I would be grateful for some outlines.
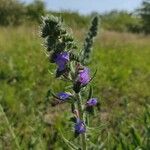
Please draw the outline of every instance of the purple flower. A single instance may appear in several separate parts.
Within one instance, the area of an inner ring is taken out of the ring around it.
[[[75,127],[75,133],[80,134],[85,133],[86,129],[84,122],[78,118],[77,117],[76,123],[74,129]]]
[[[91,107],[92,106],[96,106],[97,104],[97,98],[92,98],[88,100],[86,104],[87,104],[87,106]]]
[[[90,72],[88,68],[84,67],[84,69],[79,71],[78,78],[78,83],[79,81],[82,85],[86,85],[90,80],[90,73],[88,72]]]
[[[57,97],[62,100],[64,101],[68,99],[71,95],[67,93],[61,92],[57,94]]]
[[[60,71],[64,71],[66,69],[66,65],[69,60],[69,53],[67,52],[61,52],[61,53],[56,55],[55,62],[58,66],[58,70]]]

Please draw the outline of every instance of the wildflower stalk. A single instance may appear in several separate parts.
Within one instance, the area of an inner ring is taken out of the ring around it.
[[[71,81],[71,88],[70,92],[61,92],[56,95],[52,93],[52,96],[54,100],[51,104],[52,104],[52,106],[69,101],[71,101],[71,109],[74,116],[72,121],[74,122],[74,132],[75,138],[79,136],[79,144],[80,142],[81,146],[75,145],[77,149],[86,150],[88,149],[87,144],[87,139],[86,134],[88,134],[87,120],[88,118],[84,115],[88,115],[88,112],[92,114],[94,108],[98,103],[96,98],[92,98],[92,94],[91,89],[89,93],[85,95],[89,95],[87,101],[83,100],[81,96],[81,89],[84,93],[85,92],[85,88],[93,78],[93,77],[90,76],[90,70],[89,68],[85,66],[87,60],[89,59],[94,37],[96,36],[98,27],[98,18],[96,17],[93,19],[92,24],[87,37],[84,44],[84,48],[83,48],[81,53],[80,54],[76,53],[77,48],[78,48],[76,43],[73,38],[67,31],[64,24],[63,23],[61,18],[56,17],[52,16],[48,16],[48,17],[43,18],[43,23],[41,27],[42,34],[41,35],[45,40],[45,45],[49,59],[51,63],[55,63],[56,66],[57,64],[56,73],[56,78],[59,78],[69,82]],[[67,145],[73,147],[68,142],[68,140],[65,140]]]
[[[85,39],[82,51],[81,50],[82,54],[81,54],[82,56],[81,61],[83,64],[87,64],[85,63],[89,62],[90,57],[92,49],[94,37],[97,35],[98,27],[98,17],[94,17],[91,23],[91,26],[88,33],[87,34],[86,38]]]

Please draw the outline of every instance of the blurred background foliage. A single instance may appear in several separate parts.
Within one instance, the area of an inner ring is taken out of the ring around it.
[[[89,15],[82,15],[76,12],[69,12],[65,11],[59,12],[52,12],[47,10],[44,3],[37,0],[29,4],[25,4],[15,0],[0,0],[0,150],[11,150],[20,149],[24,150],[28,149],[43,150],[47,149],[51,150],[70,150],[66,144],[64,144],[65,140],[60,134],[59,129],[69,141],[73,141],[73,126],[69,122],[70,116],[68,112],[70,112],[68,104],[52,107],[48,104],[48,100],[52,100],[47,91],[54,87],[54,92],[65,91],[68,84],[57,80],[53,77],[52,73],[55,67],[49,64],[48,60],[41,45],[42,41],[39,35],[39,25],[41,21],[41,15],[52,14],[62,17],[66,23],[68,31],[74,34],[77,43],[81,49],[91,19],[95,14],[99,15],[101,19],[100,24],[100,31],[95,41],[93,50],[92,59],[90,64],[91,72],[94,72],[97,67],[98,71],[92,83],[94,90],[94,96],[99,98],[101,103],[101,111],[94,116],[89,131],[91,132],[89,144],[91,145],[90,150],[97,150],[94,145],[99,146],[98,150],[102,149],[115,150],[133,150],[137,149],[150,150],[150,36],[148,35],[150,32],[150,4],[148,0],[143,2],[139,8],[132,13],[125,11],[119,11],[115,10],[101,14],[94,12]]]
[[[144,0],[140,7],[141,8],[136,9],[134,12],[130,13],[126,11],[119,11],[115,10],[101,14],[96,13],[96,14],[100,16],[102,24],[101,25],[102,28],[108,30],[112,30],[122,32],[127,32],[125,31],[138,33],[143,32],[149,35],[150,31],[150,27],[149,29],[150,23],[150,4],[149,0]],[[35,0],[31,3],[27,4],[21,3],[20,1],[16,0],[0,0],[0,25],[8,26],[11,25],[18,25],[29,22],[35,22],[40,23],[41,19],[41,16],[45,16],[44,15],[49,13],[54,14],[59,14],[61,13],[55,12],[51,12],[47,10],[43,1],[39,0]],[[79,14],[78,12],[73,12],[63,11],[62,10],[61,15],[66,21],[69,25],[77,25],[83,27],[88,25],[89,19],[93,15],[95,14],[94,12],[89,15],[84,16]]]

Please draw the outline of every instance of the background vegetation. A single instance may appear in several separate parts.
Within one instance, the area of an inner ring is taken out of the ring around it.
[[[26,5],[17,1],[7,0],[0,0],[0,52],[0,149],[8,150],[17,149],[53,149],[59,150],[64,149],[69,149],[64,143],[59,130],[61,128],[64,135],[67,139],[72,140],[72,136],[71,123],[67,124],[70,117],[67,110],[68,105],[61,105],[57,107],[52,107],[46,103],[48,98],[47,91],[54,86],[55,92],[64,90],[64,83],[60,81],[56,81],[50,73],[54,66],[49,66],[48,59],[43,52],[42,41],[39,36],[39,28],[40,16],[48,13],[44,6],[40,1],[36,1],[32,4]],[[92,147],[94,150],[94,143],[98,144],[100,149],[107,149],[128,150],[141,149],[146,150],[150,149],[150,72],[150,38],[148,34],[146,37],[143,33],[149,34],[149,21],[147,21],[149,13],[147,13],[143,16],[144,8],[149,12],[149,3],[145,1],[140,9],[133,14],[122,11],[123,12],[114,11],[100,15],[101,19],[101,30],[95,42],[94,51],[92,55],[93,59],[90,65],[93,72],[97,67],[98,71],[95,79],[92,84],[95,86],[94,94],[101,100],[101,110],[94,118],[94,128],[90,138]],[[88,16],[83,16],[77,13],[63,12],[51,12],[59,16],[61,15],[68,26],[70,32],[72,27],[72,32],[75,36],[76,40],[80,48],[90,21],[91,17],[94,13]],[[140,34],[133,34],[128,32],[137,32]],[[99,122],[102,122],[99,128]]]
[[[138,32],[143,32],[147,34],[150,33],[150,28],[149,30],[150,22],[150,4],[149,0],[144,0],[140,7],[135,10],[134,12],[130,13],[126,11],[119,11],[115,10],[101,14],[95,13],[94,12],[90,15],[86,16],[81,15],[76,12],[69,12],[65,11],[59,12],[53,12],[46,10],[45,3],[40,0],[35,0],[31,3],[30,4],[26,4],[22,3],[17,0],[0,0],[1,5],[0,6],[0,25],[8,26],[11,25],[17,25],[29,22],[35,23],[36,22],[40,23],[41,19],[41,16],[45,16],[44,15],[49,13],[57,15],[61,15],[69,25],[74,25],[83,27],[87,26],[88,22],[91,17],[92,16],[96,14],[100,16],[101,20],[101,28],[108,30],[118,31],[123,32],[127,32],[125,31],[140,33]]]

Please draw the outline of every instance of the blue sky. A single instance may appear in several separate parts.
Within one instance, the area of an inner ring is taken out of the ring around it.
[[[86,14],[97,11],[98,12],[104,12],[109,11],[114,9],[123,10],[132,11],[138,7],[139,7],[142,1],[143,0],[44,0],[45,3],[47,8],[51,10],[59,11],[60,10],[68,10],[77,11],[83,14]],[[32,0],[19,0],[24,2],[28,2],[27,3],[34,1]]]

